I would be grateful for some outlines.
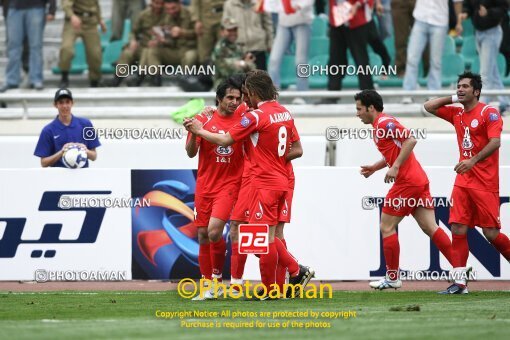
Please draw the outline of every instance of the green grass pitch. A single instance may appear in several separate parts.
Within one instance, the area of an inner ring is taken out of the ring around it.
[[[510,328],[510,292],[472,292],[468,295],[439,296],[434,292],[372,291],[368,292],[344,291],[335,291],[332,299],[307,300],[303,299],[256,302],[227,299],[212,301],[195,302],[178,297],[176,291],[154,292],[100,292],[0,293],[0,339],[110,338],[218,339],[347,339],[385,339],[476,339],[508,339]],[[211,318],[187,317],[183,319],[162,319],[155,316],[157,310],[173,312],[202,311],[213,312],[232,311],[259,313],[264,312],[330,312],[351,311],[356,312],[356,317],[332,319],[291,318],[275,317],[240,318],[224,317]],[[226,328],[224,324],[256,321],[266,326],[262,328]],[[188,323],[199,322],[211,322],[215,325],[213,329],[199,328],[186,328],[181,325],[183,321]],[[329,323],[330,328],[299,328],[299,321],[304,326],[308,322]],[[285,322],[294,322],[295,327],[282,328]],[[270,324],[281,328],[267,328]]]

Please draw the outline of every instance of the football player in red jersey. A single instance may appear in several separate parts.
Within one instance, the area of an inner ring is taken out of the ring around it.
[[[222,280],[223,265],[225,260],[226,244],[222,236],[225,224],[229,219],[239,191],[243,169],[243,155],[242,146],[239,142],[226,146],[219,146],[211,143],[192,133],[188,133],[186,145],[186,150],[189,157],[195,157],[198,152],[199,160],[195,194],[195,224],[198,229],[199,249],[199,265],[201,273],[204,278]],[[216,94],[217,108],[210,116],[201,114],[196,117],[203,125],[204,129],[214,134],[224,134],[239,122],[240,116],[236,115],[236,110],[241,101],[241,89],[237,84],[228,79],[218,86]],[[214,292],[210,292],[200,295],[194,299],[200,300],[214,297]]]
[[[505,234],[501,233],[499,185],[499,157],[500,139],[503,123],[501,116],[497,109],[479,101],[482,87],[482,81],[480,75],[467,72],[458,76],[457,93],[453,96],[434,99],[426,102],[423,107],[429,112],[449,122],[454,126],[457,136],[460,157],[458,163],[454,168],[457,174],[452,194],[452,204],[449,221],[453,237],[452,246],[452,257],[454,270],[463,272],[470,271],[470,266],[466,267],[469,250],[467,235],[468,228],[481,227],[484,235],[491,244],[504,256],[506,260],[510,261],[510,240]],[[463,276],[440,294],[462,294],[467,293],[467,275]],[[449,105],[457,102],[461,103],[462,107]]]
[[[305,286],[314,275],[314,271],[307,267],[298,265],[296,260],[289,254],[280,240],[275,237],[275,228],[278,223],[279,211],[283,208],[289,184],[287,164],[287,156],[289,152],[289,140],[293,140],[294,121],[291,114],[276,101],[277,91],[268,74],[264,71],[256,70],[248,74],[245,84],[250,102],[258,109],[244,114],[239,122],[224,135],[217,135],[203,129],[201,123],[196,120],[187,120],[185,124],[186,128],[199,136],[217,145],[228,146],[249,137],[253,147],[253,151],[251,155],[252,171],[252,196],[249,212],[249,223],[269,224],[269,254],[260,254],[260,267],[262,281],[269,293],[266,297],[274,297],[273,290],[278,290],[275,280],[277,263],[281,262],[282,266],[287,267],[290,274],[289,284]]]
[[[384,158],[372,165],[362,165],[360,173],[367,178],[375,172],[384,168],[389,168],[384,179],[386,183],[394,183],[385,198],[381,216],[380,227],[383,240],[383,251],[387,270],[386,277],[378,281],[370,282],[370,286],[375,289],[401,288],[402,283],[399,277],[399,261],[400,249],[398,237],[396,230],[397,226],[405,216],[412,214],[423,232],[429,236],[440,251],[451,262],[451,241],[445,232],[436,225],[433,201],[429,191],[429,181],[427,175],[414,155],[413,150],[417,142],[410,132],[392,116],[383,113],[383,99],[375,90],[365,90],[355,95],[357,115],[364,124],[371,124],[374,129],[374,142]]]

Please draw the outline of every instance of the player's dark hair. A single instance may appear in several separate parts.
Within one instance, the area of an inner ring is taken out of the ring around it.
[[[180,0],[164,0],[164,3],[179,3],[180,5]]]
[[[247,73],[245,84],[246,88],[253,94],[263,101],[272,100],[276,100],[278,96],[278,91],[273,83],[271,78],[267,72],[262,70],[254,70]]]
[[[230,77],[231,81],[235,83],[241,88],[245,83],[247,76],[247,74],[245,73],[236,73]]]
[[[466,79],[470,79],[470,84],[473,88],[475,90],[479,90],[481,94],[482,86],[482,79],[480,75],[467,71],[463,73],[459,75],[458,74],[458,79],[457,83],[461,81],[459,80]],[[479,94],[477,97],[478,101],[480,97],[480,95]]]
[[[384,108],[383,104],[383,100],[381,96],[374,90],[365,89],[355,95],[354,98],[357,102],[359,100],[362,104],[364,106],[368,108],[371,105],[373,105],[377,112],[382,112]]]
[[[216,106],[218,106],[220,101],[224,98],[228,89],[235,89],[239,90],[240,93],[242,84],[237,81],[231,77],[230,77],[218,84],[216,91]]]

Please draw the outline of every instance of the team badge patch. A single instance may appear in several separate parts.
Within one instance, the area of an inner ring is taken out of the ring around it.
[[[499,115],[496,113],[491,113],[489,116],[489,120],[492,121],[497,121],[499,119]]]
[[[389,130],[393,130],[397,127],[396,126],[393,122],[389,122],[386,126],[387,129]]]
[[[241,120],[240,124],[244,127],[247,127],[250,123],[251,122],[249,118],[245,117],[244,116]]]
[[[472,128],[476,128],[479,124],[478,120],[477,119],[473,119],[471,122],[471,126]]]

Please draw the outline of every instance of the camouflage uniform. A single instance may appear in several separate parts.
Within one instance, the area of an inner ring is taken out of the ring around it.
[[[224,80],[236,73],[247,72],[255,69],[254,63],[250,62],[242,61],[244,54],[241,47],[237,43],[232,43],[223,37],[222,39],[218,41],[211,56],[212,61],[215,66],[214,87],[215,88]],[[241,66],[239,63],[241,60]]]
[[[138,47],[134,53],[130,50],[128,46],[124,49],[117,63],[120,64],[132,64],[137,61],[140,61],[141,57],[145,54],[144,58],[146,58],[146,50],[148,43],[152,38],[152,31],[153,27],[162,25],[162,21],[166,18],[163,9],[159,15],[155,14],[150,7],[149,7],[142,11],[132,27],[132,31],[130,35],[130,41],[135,39],[138,43]]]
[[[176,18],[166,14],[161,23],[165,30],[165,43],[157,47],[147,48],[147,59],[140,64],[155,65],[186,65],[191,66],[196,64],[197,60],[197,42],[194,27],[189,10],[181,6],[180,15]],[[171,27],[181,27],[181,33],[178,39],[172,38],[170,34]]]
[[[60,55],[59,68],[64,72],[68,72],[71,66],[71,62],[74,56],[74,44],[78,36],[82,38],[85,46],[86,58],[89,69],[89,79],[92,81],[100,81],[101,75],[102,51],[98,29],[98,25],[101,21],[101,12],[98,0],[63,0],[62,5],[65,15],[65,21],[63,29],[61,50]],[[76,32],[73,28],[70,21],[71,15],[77,15],[82,21],[80,30]]]
[[[198,53],[199,61],[202,65],[209,57],[216,43],[220,37],[223,8],[225,0],[191,0],[190,9],[192,13],[192,18],[193,22],[200,21],[203,25],[203,34],[198,37]]]

